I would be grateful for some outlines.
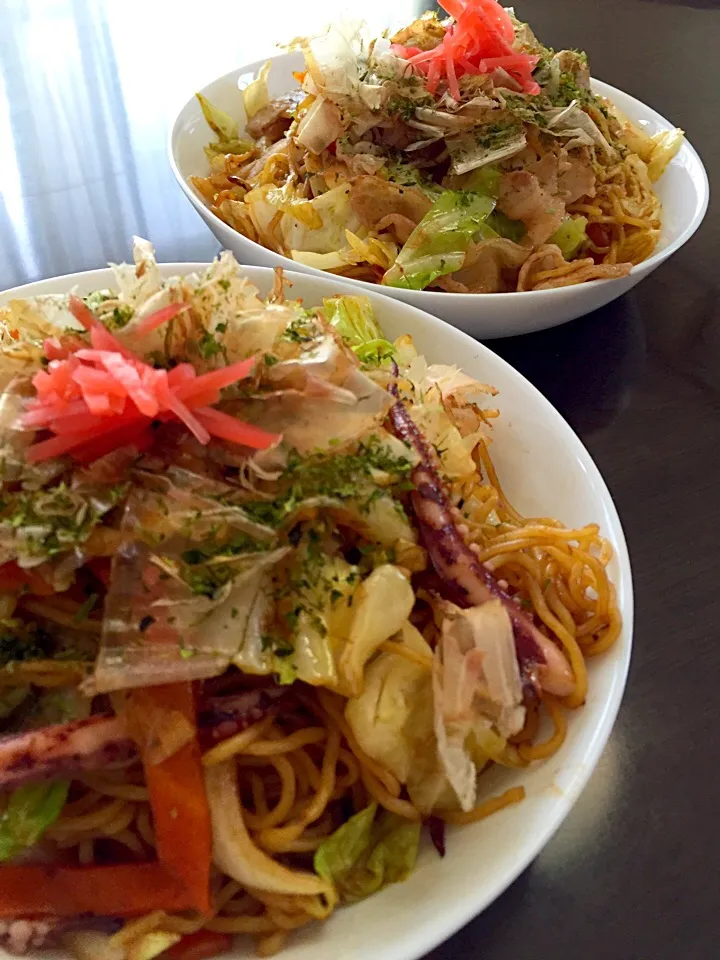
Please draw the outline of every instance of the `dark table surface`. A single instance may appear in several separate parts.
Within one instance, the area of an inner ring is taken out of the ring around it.
[[[720,592],[717,573],[720,526],[720,347],[718,227],[712,205],[703,226],[691,242],[631,293],[599,312],[548,332],[490,344],[547,394],[586,443],[609,484],[624,525],[632,558],[637,602],[634,655],[629,684],[613,735],[596,772],[568,819],[534,864],[494,905],[433,955],[444,960],[713,960],[720,957],[718,710]],[[162,261],[204,260],[216,255],[217,244],[173,182],[165,154],[168,123],[189,93],[221,73],[272,51],[280,21],[287,39],[323,23],[342,7],[331,0],[274,3],[272,18],[248,17],[249,0],[226,4],[227,18],[188,19],[181,4],[143,0],[1,0],[0,22],[0,288],[127,259],[131,234],[152,238]],[[720,77],[720,6],[717,0],[646,2],[630,0],[535,0],[517,6],[550,45],[587,49],[595,75],[637,96],[685,129],[713,178],[720,170],[717,94]],[[363,15],[381,25],[390,5],[386,0],[363,0]],[[394,0],[393,16],[401,18],[425,6],[415,0]]]

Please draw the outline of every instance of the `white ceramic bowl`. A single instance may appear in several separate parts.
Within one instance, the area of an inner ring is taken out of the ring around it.
[[[476,825],[448,830],[447,855],[441,860],[428,843],[421,852],[417,869],[405,883],[394,885],[358,905],[339,909],[324,926],[316,925],[291,938],[282,956],[288,960],[416,960],[455,932],[486,907],[526,868],[556,831],[578,797],[600,757],[616,717],[629,666],[633,617],[631,570],[622,528],[609,491],[586,449],[562,417],[528,381],[489,349],[425,312],[370,290],[381,326],[391,338],[410,332],[420,351],[432,361],[459,365],[472,376],[498,386],[501,417],[494,428],[493,456],[502,482],[514,504],[528,515],[552,515],[573,526],[596,520],[615,548],[611,571],[623,620],[622,636],[609,652],[589,663],[590,684],[587,704],[571,716],[567,740],[557,755],[524,771],[496,770],[482,777],[483,796],[521,783],[528,793],[525,800]],[[110,270],[98,270],[29,284],[0,294],[0,305],[11,298],[76,289],[81,294],[113,285]],[[352,286],[325,275],[294,274],[292,293],[310,305],[337,291],[352,292]],[[264,294],[272,288],[271,270],[252,267],[246,273]],[[201,264],[170,264],[160,267],[164,275],[176,275],[199,269]],[[233,958],[251,956],[250,944],[240,943]]]
[[[659,244],[653,255],[621,279],[595,281],[565,288],[517,293],[487,294],[466,294],[405,290],[353,280],[349,282],[368,291],[375,290],[417,306],[482,339],[521,334],[558,325],[602,307],[629,290],[689,240],[702,221],[708,205],[709,191],[707,176],[700,158],[689,143],[685,142],[657,185],[656,190],[663,204],[663,228]],[[224,248],[230,249],[241,263],[285,268],[317,275],[324,273],[316,268],[303,266],[244,237],[211,212],[188,181],[190,175],[203,176],[209,170],[203,147],[213,138],[194,95],[181,109],[172,127],[169,140],[169,158],[175,176],[183,191]],[[244,111],[238,86],[257,74],[264,61],[258,61],[233,71],[207,85],[201,92],[212,102],[244,124]],[[605,83],[593,81],[596,92],[613,100],[627,116],[651,135],[674,126],[649,107]],[[269,79],[269,94],[274,97],[298,87],[291,71],[302,69],[302,54],[295,52],[273,58]]]

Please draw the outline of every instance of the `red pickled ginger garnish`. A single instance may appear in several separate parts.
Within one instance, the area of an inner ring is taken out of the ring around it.
[[[532,79],[532,72],[539,61],[539,57],[519,52],[513,48],[515,36],[510,14],[496,0],[439,0],[440,4],[455,21],[447,30],[441,43],[432,50],[422,51],[417,48],[393,44],[392,51],[406,59],[427,77],[426,87],[430,93],[435,93],[440,81],[444,76],[451,96],[458,101],[461,97],[458,79],[467,74],[484,74],[501,67],[517,82],[525,93],[538,94],[541,87]]]
[[[222,389],[247,377],[255,367],[255,359],[251,358],[199,376],[188,362],[171,370],[155,369],[125,347],[93,314],[82,300],[72,295],[68,304],[71,312],[90,334],[91,348],[78,337],[45,341],[48,369],[37,372],[32,380],[36,396],[21,419],[22,427],[47,430],[54,435],[30,446],[26,451],[27,461],[36,462],[68,454],[80,462],[90,462],[121,447],[132,445],[143,451],[153,443],[152,421],[179,420],[204,445],[214,437],[257,449],[267,449],[281,438],[212,408],[220,399]],[[171,304],[142,321],[140,333],[147,333],[187,308],[187,304]]]

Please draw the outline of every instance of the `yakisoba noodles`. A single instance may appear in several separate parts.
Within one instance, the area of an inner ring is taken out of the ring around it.
[[[270,62],[245,89],[231,116],[198,95],[203,114],[217,139],[206,147],[209,170],[189,181],[214,213],[246,237],[301,264],[359,280],[410,289],[471,293],[529,291],[621,277],[653,253],[661,231],[661,206],[653,186],[682,144],[682,130],[667,131],[651,137],[634,126],[612,102],[593,93],[586,55],[576,50],[553,51],[538,41],[528,25],[493,0],[447,0],[445,21],[429,12],[397,32],[374,36],[363,26],[331,25],[323,35],[296,39],[290,46],[303,52],[304,70],[293,73],[299,87],[271,100]]]
[[[442,850],[444,824],[472,823],[524,798],[522,786],[497,794],[481,775],[494,764],[520,769],[556,753],[564,740],[568,714],[587,698],[587,659],[608,649],[620,633],[620,618],[607,569],[612,550],[595,524],[568,530],[556,518],[523,518],[507,500],[491,460],[495,389],[418,355],[409,336],[388,343],[367,298],[338,296],[310,306],[286,298],[281,275],[265,301],[226,252],[203,275],[162,280],[149,243],[136,241],[134,266],[115,266],[115,290],[12,302],[1,312],[2,439],[0,740],[0,907],[3,943],[16,952],[61,942],[79,960],[165,956],[171,960],[220,954],[239,936],[252,937],[261,956],[276,953],[294,929],[325,919],[338,905],[365,897],[411,873],[424,827]]]

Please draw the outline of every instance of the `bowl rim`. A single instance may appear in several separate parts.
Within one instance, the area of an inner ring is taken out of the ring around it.
[[[700,176],[697,182],[699,201],[693,215],[679,235],[668,246],[656,251],[644,261],[632,267],[628,276],[640,279],[675,253],[688,242],[701,225],[708,209],[710,193],[709,178],[701,158],[686,136],[679,152],[687,151]],[[167,148],[169,163],[176,181],[187,198],[202,217],[207,216],[222,227],[235,232],[245,242],[271,254],[279,260],[284,270],[298,270],[299,264],[284,255],[270,251],[261,244],[246,237],[214,214],[182,175],[175,156],[175,144],[179,141],[181,120],[186,110],[195,103],[195,94],[185,100],[177,112],[168,133]],[[554,298],[570,296],[578,288],[599,287],[618,282],[613,279],[598,279],[578,285],[529,291],[510,291],[503,293],[463,293],[451,291],[419,290],[403,291],[404,294],[425,296],[429,304],[436,297],[442,296],[444,302],[449,295],[458,306],[469,305],[480,295],[489,306],[499,298],[506,304],[508,295],[514,296],[516,304],[521,298],[536,297]],[[288,52],[260,59],[236,68],[206,83],[198,92],[205,94],[209,87],[219,83],[235,81],[242,75],[249,74],[256,76],[261,67],[271,59],[273,63],[297,57],[298,53]],[[630,101],[644,113],[644,118],[652,120],[662,128],[674,130],[674,125],[644,102],[620,89],[593,77],[591,83],[600,88],[599,92],[611,99],[616,93]],[[340,277],[355,286],[368,290],[379,289],[387,295],[395,297],[390,288],[357,279]],[[302,265],[302,271],[315,276],[336,276],[316,267]]]
[[[518,370],[484,344],[457,328],[453,332],[459,346],[464,344],[480,359],[494,365],[529,391],[534,405],[558,424],[568,456],[577,460],[604,511],[607,527],[603,531],[613,545],[617,569],[615,581],[623,624],[619,643],[610,653],[616,673],[595,724],[586,730],[580,767],[570,783],[552,797],[552,804],[542,825],[533,837],[524,842],[522,853],[490,891],[478,897],[470,885],[445,913],[431,917],[432,922],[411,925],[383,951],[384,960],[417,960],[448,939],[481,913],[507,889],[549,843],[571,810],[596,767],[614,726],[627,683],[632,652],[634,624],[634,594],[631,562],[623,529],[613,497],[595,461],[571,426],[549,400]],[[110,268],[106,267],[33,281],[0,292],[0,307],[14,297],[42,295],[54,292],[52,286],[61,282],[67,290],[78,284],[107,284],[112,276]],[[414,317],[420,318],[444,338],[446,323],[427,311],[408,302],[392,298],[393,307],[408,317],[409,327]],[[318,277],[297,271],[288,271],[294,282],[328,285],[350,294],[354,288],[350,281],[327,274]],[[157,263],[164,278],[207,268],[209,262],[185,262]],[[241,265],[251,281],[272,280],[273,267]],[[372,297],[380,309],[388,309],[388,298],[381,292],[373,290]],[[290,946],[288,956],[292,960],[293,951]],[[245,954],[233,954],[236,960]]]

